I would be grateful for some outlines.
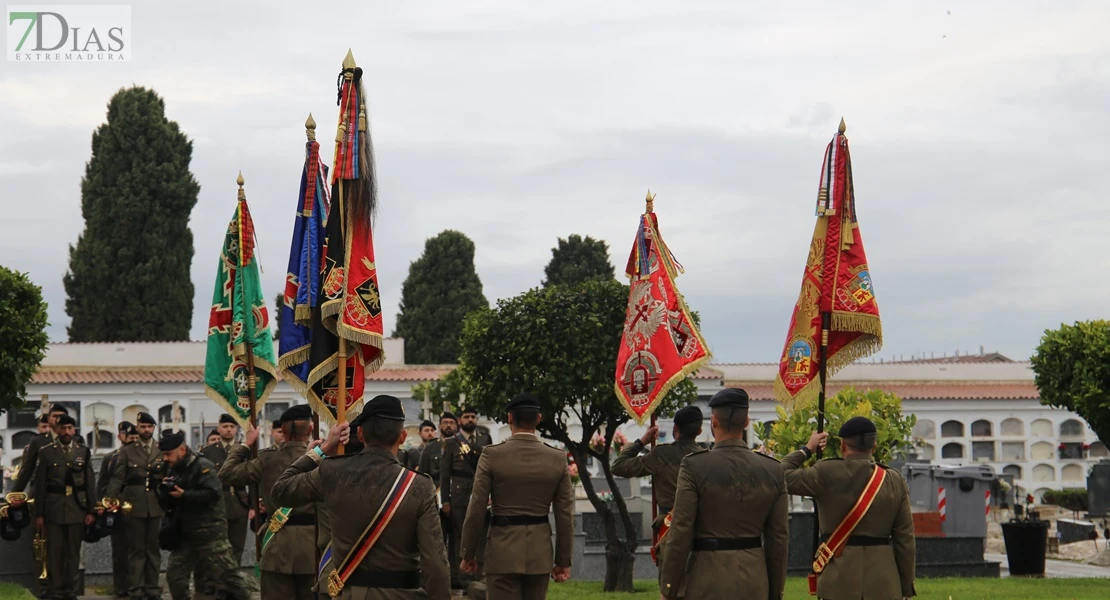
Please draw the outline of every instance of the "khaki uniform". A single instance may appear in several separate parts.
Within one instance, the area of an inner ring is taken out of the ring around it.
[[[818,597],[830,600],[846,599],[885,600],[915,596],[915,545],[911,508],[907,484],[898,470],[886,468],[886,477],[869,510],[854,530],[841,555],[832,559],[818,578]],[[876,465],[870,457],[820,460],[813,468],[802,468],[808,456],[799,450],[783,458],[786,479],[790,494],[813,497],[817,503],[821,534],[828,536],[857,502]],[[890,543],[875,545],[855,545],[861,543],[875,543],[890,538]]]
[[[42,517],[44,522],[49,578],[49,597],[55,600],[65,600],[76,597],[75,590],[79,570],[81,545],[87,516],[94,513],[95,480],[89,449],[73,441],[67,446],[56,439],[52,444],[41,447],[37,457],[38,463],[34,485],[35,497],[34,512],[36,517]]]
[[[486,537],[487,503],[492,497],[493,516],[490,522],[485,570],[487,575],[487,597],[491,600],[541,600],[545,597],[553,566],[570,567],[573,544],[573,496],[565,453],[546,445],[533,433],[516,433],[503,443],[487,446],[483,451],[474,480],[471,502],[466,516],[460,552],[463,560],[476,560],[481,540]],[[553,553],[548,513],[554,507],[556,538]]]
[[[398,507],[393,518],[361,562],[338,596],[342,600],[404,600],[414,599],[450,600],[449,578],[432,481],[418,476]],[[285,471],[272,488],[273,502],[283,506],[303,506],[317,503],[332,516],[331,541],[335,566],[342,562],[374,517],[402,468],[388,450],[368,446],[361,453],[318,460],[311,455],[301,457]],[[421,581],[421,588],[371,587],[359,583],[360,578],[384,571],[395,577],[409,576]]]
[[[117,518],[110,537],[111,541],[113,585],[113,591],[116,596],[127,596],[129,587],[128,578],[128,568],[129,560],[124,521],[122,517]],[[120,449],[115,449],[102,459],[99,476],[97,478],[97,489],[96,498],[100,499],[106,497],[109,482],[114,471],[118,465]]]
[[[13,484],[12,492],[24,492],[27,487],[33,480],[34,472],[38,462],[38,456],[40,449],[53,443],[55,439],[53,432],[48,432],[34,435],[23,451],[19,471]],[[75,436],[74,444],[77,438]]]
[[[249,511],[250,507],[247,486],[233,486],[224,484],[223,491],[226,517],[229,536],[229,542],[232,548],[232,556],[237,564],[241,564],[247,536]],[[221,441],[206,446],[198,452],[214,464],[215,470],[219,472],[230,451],[235,448],[235,444],[225,444]]]
[[[125,445],[119,450],[118,465],[113,473],[106,492],[107,496],[133,505],[131,511],[124,518],[129,556],[130,593],[132,598],[160,596],[159,573],[161,561],[161,551],[159,543],[159,529],[164,512],[158,501],[154,491],[163,473],[162,455],[153,437],[146,445],[140,440]]]
[[[471,495],[475,471],[462,455],[456,436],[443,440],[440,479],[440,491],[443,503],[449,503],[452,509],[449,517],[452,532],[449,538],[448,551],[453,581],[459,582],[465,574],[459,572],[458,567],[460,560],[459,547],[462,536],[462,531]],[[468,436],[467,432],[458,432],[465,438],[471,451],[480,455],[483,447],[493,443],[489,437],[478,430]],[[482,535],[480,539],[477,555],[479,574],[484,570],[484,549],[486,536]]]
[[[783,597],[787,565],[788,537],[788,494],[781,464],[774,459],[752,452],[742,440],[722,440],[711,450],[694,453],[683,459],[680,469],[666,551],[660,563],[660,590],[668,598],[677,598],[683,590],[687,598],[702,600],[768,599],[777,600]],[[748,543],[753,541],[760,546],[743,549],[726,549],[729,544]]]
[[[287,600],[310,600],[316,573],[315,550],[315,535],[316,513],[314,505],[296,506],[290,513],[288,519],[263,548],[259,561],[263,597]],[[226,486],[240,487],[254,485],[260,491],[263,503],[272,519],[280,507],[288,506],[275,501],[271,494],[273,486],[287,468],[307,451],[307,443],[303,441],[292,441],[261,451],[252,461],[250,448],[240,444],[232,449],[219,473],[220,481]]]

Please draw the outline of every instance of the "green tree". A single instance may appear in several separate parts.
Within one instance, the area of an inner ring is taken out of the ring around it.
[[[610,262],[608,244],[601,240],[596,240],[589,236],[583,237],[577,234],[572,234],[567,239],[559,238],[557,247],[552,248],[552,257],[545,269],[546,278],[542,285],[545,286],[573,284],[592,280],[609,281],[615,279],[614,268]]]
[[[545,437],[562,443],[578,465],[586,465],[590,456],[598,463],[611,491],[618,489],[610,467],[610,453],[615,432],[630,419],[614,392],[615,365],[623,331],[629,288],[614,280],[533,289],[513,298],[498,301],[497,308],[475,311],[467,317],[462,336],[462,353],[460,359],[461,390],[466,393],[466,400],[482,413],[505,423],[504,406],[508,399],[524,390],[535,394],[544,405],[540,431]],[[632,591],[632,568],[638,541],[628,509],[619,493],[613,494],[613,509],[599,497],[590,478],[583,471],[581,481],[588,498],[603,521],[607,539],[605,591]],[[689,378],[673,388],[664,401],[659,414],[666,416],[696,400],[696,387]],[[591,438],[598,433],[605,437],[602,448],[590,447]],[[581,426],[575,433],[572,424]],[[618,520],[624,532],[618,531]]]
[[[66,311],[73,320],[68,328],[69,339],[75,342],[130,341],[188,341],[193,313],[194,288],[189,274],[195,246],[188,222],[200,188],[189,170],[193,145],[175,122],[164,117],[164,102],[154,91],[135,87],[118,91],[109,102],[107,120],[92,136],[92,154],[81,185],[81,209],[86,225],[75,246],[70,246],[69,270],[63,280],[67,294]]]
[[[1042,404],[1069,410],[1084,418],[1101,441],[1110,443],[1110,320],[1092,320],[1071,325],[1063,324],[1057,330],[1046,330],[1031,360]]]
[[[26,391],[26,385],[31,379],[45,356],[48,338],[45,330],[47,326],[47,306],[42,297],[41,288],[33,283],[27,274],[10,270],[0,265],[0,366],[0,413],[22,407]]]
[[[459,357],[459,338],[464,317],[471,311],[489,306],[474,266],[475,245],[463,232],[446,230],[426,241],[423,254],[412,263],[402,287],[402,297],[393,336],[405,338],[405,362],[413,364],[455,364]]]
[[[826,401],[825,413],[826,421],[825,430],[834,435],[843,423],[852,417],[863,416],[873,421],[878,429],[875,454],[875,461],[886,463],[913,448],[912,429],[916,422],[916,415],[902,415],[901,399],[896,395],[875,389],[861,392],[850,387],[844,389]],[[803,446],[816,430],[817,401],[800,404],[789,412],[780,405],[775,407],[779,417],[767,432],[767,423],[755,423],[754,428],[758,436],[777,458],[781,458]],[[839,440],[831,440],[823,453],[823,458],[835,458],[840,456]]]

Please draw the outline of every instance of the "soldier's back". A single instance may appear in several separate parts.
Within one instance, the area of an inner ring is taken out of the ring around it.
[[[314,504],[292,508],[288,515],[287,521],[264,548],[260,561],[260,569],[274,572],[299,575],[313,575],[316,571],[315,549],[316,544],[315,529],[317,515]],[[271,513],[280,508],[273,499],[271,493],[275,483],[289,466],[307,452],[307,443],[302,441],[289,441],[276,448],[271,448],[259,453],[259,459],[262,464],[259,488],[264,504]]]

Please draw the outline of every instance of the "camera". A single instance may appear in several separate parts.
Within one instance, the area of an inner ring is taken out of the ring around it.
[[[173,491],[177,487],[176,478],[171,475],[167,475],[162,478],[158,485],[161,492],[167,494]]]

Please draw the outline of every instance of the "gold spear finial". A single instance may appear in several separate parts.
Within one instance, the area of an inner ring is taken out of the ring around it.
[[[344,69],[353,69],[357,66],[352,53],[351,49],[348,49],[348,52],[345,57],[342,65]]]
[[[315,132],[316,127],[316,123],[311,113],[310,113],[305,123],[306,133],[308,141],[315,141],[316,137]]]
[[[843,135],[846,131],[846,126],[843,116],[838,127],[838,132]]]
[[[646,197],[646,212],[653,212],[653,204],[655,196],[651,193],[649,188]]]
[[[240,169],[236,181],[239,187],[238,194],[238,200],[245,200],[245,192],[243,188],[245,181],[242,174]]]

